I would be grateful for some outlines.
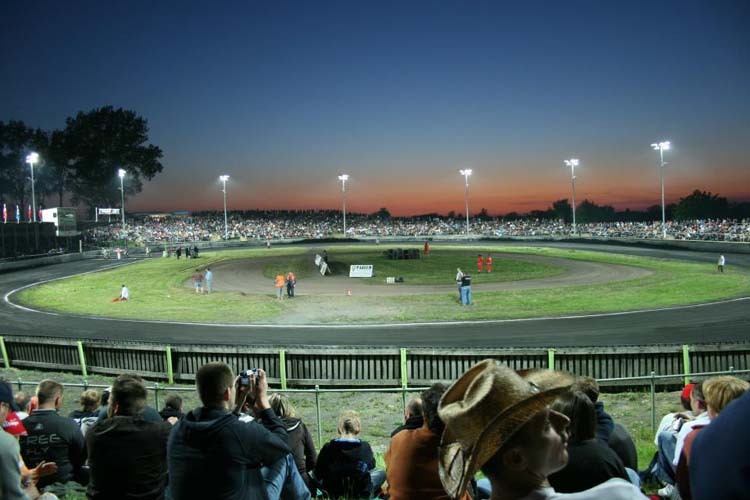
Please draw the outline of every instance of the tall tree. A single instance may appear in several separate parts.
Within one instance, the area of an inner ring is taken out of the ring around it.
[[[69,182],[73,202],[85,202],[93,207],[97,205],[110,206],[118,204],[120,198],[117,171],[121,168],[126,170],[125,195],[141,192],[143,179],[150,180],[164,168],[159,161],[163,154],[159,147],[148,143],[148,122],[133,111],[107,106],[84,113],[80,112],[73,118],[68,118],[61,138],[63,154],[67,158],[71,176],[65,180]]]
[[[560,219],[564,220],[567,223],[572,222],[572,208],[567,198],[554,201],[552,207],[552,212],[554,212],[554,217],[559,220]]]
[[[45,132],[39,129],[33,129],[21,121],[10,121],[6,122],[0,122],[0,196],[5,200],[7,196],[23,207],[30,197],[31,188],[30,177],[30,169],[25,160],[26,155],[32,151],[39,152],[41,162],[35,166],[35,177],[39,168],[43,166],[49,141],[48,136]]]
[[[710,192],[702,191],[696,189],[688,196],[681,198],[674,209],[674,217],[678,220],[687,220],[717,218],[724,218],[728,216],[729,212],[729,204],[727,198],[721,197],[717,194],[715,195]]]

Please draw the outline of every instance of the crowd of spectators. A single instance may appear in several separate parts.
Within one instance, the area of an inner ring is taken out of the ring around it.
[[[50,378],[39,383],[34,397],[13,393],[10,383],[0,382],[0,498],[11,500],[58,499],[53,492],[58,485],[73,482],[84,486],[89,499],[227,499],[307,499],[319,496],[334,499],[446,500],[451,499],[533,500],[656,499],[737,499],[750,497],[747,420],[750,416],[750,383],[733,376],[718,376],[687,385],[681,395],[683,410],[663,416],[656,438],[658,450],[651,464],[639,474],[633,439],[598,400],[599,388],[594,379],[550,370],[515,370],[490,358],[475,365],[449,386],[437,382],[407,404],[404,422],[393,431],[385,457],[385,470],[378,468],[357,411],[343,410],[338,420],[337,435],[317,452],[309,431],[284,394],[270,394],[266,374],[262,369],[248,370],[235,377],[228,365],[216,361],[202,366],[196,374],[196,389],[202,405],[184,413],[180,397],[169,397],[161,413],[147,405],[147,388],[140,376],[120,374],[105,393],[89,390],[80,395],[80,408],[67,417],[60,415],[64,386]],[[641,492],[645,481],[661,489],[650,497]],[[93,418],[91,427],[81,424]]]
[[[120,223],[103,224],[90,229],[84,234],[89,243],[103,245],[110,241],[123,240],[145,245],[150,243],[210,241],[223,239],[225,235],[224,215],[211,213],[180,217],[172,216],[131,219],[124,229]],[[651,239],[662,239],[662,222],[628,222],[582,223],[574,227],[560,220],[524,219],[477,218],[470,220],[470,234],[484,237],[579,237]],[[269,212],[257,213],[231,212],[228,217],[227,234],[229,239],[268,241],[280,239],[321,239],[340,234],[342,226],[341,214],[333,211],[315,211],[311,212]],[[347,237],[411,237],[420,238],[447,237],[466,234],[465,219],[441,217],[384,218],[359,214],[347,214]],[[695,220],[691,221],[670,221],[665,224],[668,238],[684,240],[729,241],[750,242],[750,220]]]

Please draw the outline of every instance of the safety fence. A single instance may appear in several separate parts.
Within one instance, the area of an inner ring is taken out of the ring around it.
[[[655,433],[657,423],[656,402],[657,386],[665,383],[672,384],[678,384],[687,379],[701,380],[709,377],[721,375],[732,375],[747,379],[750,374],[750,370],[736,370],[732,367],[725,371],[704,372],[688,374],[684,373],[657,375],[654,371],[645,377],[632,377],[613,379],[599,379],[598,383],[604,387],[610,386],[614,383],[624,383],[631,387],[649,388],[650,400],[651,431]],[[397,393],[401,394],[402,414],[405,413],[408,394],[422,392],[428,386],[416,387],[410,387],[406,385],[399,387],[373,388],[322,388],[317,385],[310,389],[282,389],[273,391],[290,394],[312,394],[315,398],[317,441],[317,448],[321,447],[323,443],[322,430],[322,400],[326,394],[345,393]],[[160,396],[165,393],[195,392],[194,386],[176,385],[172,386],[160,385],[158,382],[147,387],[153,394],[155,408],[160,408]],[[90,384],[85,379],[80,383],[70,383],[60,382],[65,387],[80,388],[84,390],[91,388],[98,389],[107,389],[109,385],[97,384]],[[27,381],[20,379],[11,382],[17,386],[19,391],[23,390],[24,386],[37,386],[40,381]]]
[[[5,367],[52,370],[113,375],[128,372],[137,373],[146,378],[170,382],[192,382],[199,367],[211,361],[225,362],[235,371],[256,367],[265,369],[271,382],[283,388],[340,387],[383,387],[428,385],[434,381],[453,381],[476,362],[486,358],[494,358],[516,369],[551,368],[607,380],[609,385],[631,385],[633,378],[647,377],[652,373],[672,374],[681,373],[688,377],[692,373],[750,369],[750,343],[600,347],[459,349],[403,348],[334,348],[303,346],[295,347],[260,347],[244,345],[171,345],[104,341],[89,341],[49,338],[8,336],[0,338],[0,350]]]

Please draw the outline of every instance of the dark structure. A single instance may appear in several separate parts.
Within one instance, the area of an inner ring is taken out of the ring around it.
[[[54,223],[12,223],[8,223],[0,224],[0,258],[4,259],[9,258],[16,258],[26,256],[36,256],[46,254],[59,248],[60,244],[56,235],[56,229]]]
[[[404,260],[421,259],[420,249],[406,249],[398,248],[396,249],[389,249],[383,252],[383,255],[389,259],[394,260]]]

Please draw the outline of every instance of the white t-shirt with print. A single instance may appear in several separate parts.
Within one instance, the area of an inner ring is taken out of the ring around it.
[[[642,494],[638,488],[623,479],[613,478],[595,487],[582,492],[572,493],[556,493],[552,487],[541,488],[518,500],[643,500],[649,498]]]

